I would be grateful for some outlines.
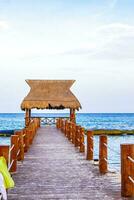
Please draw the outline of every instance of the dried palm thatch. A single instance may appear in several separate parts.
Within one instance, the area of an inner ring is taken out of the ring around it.
[[[73,94],[70,89],[70,88],[75,81],[73,80],[26,80],[26,81],[30,87],[31,88],[29,93],[24,99],[21,105],[21,108],[22,110],[35,108],[40,109],[61,109],[68,108],[77,109],[77,110],[82,107],[81,106],[79,102],[75,96]]]

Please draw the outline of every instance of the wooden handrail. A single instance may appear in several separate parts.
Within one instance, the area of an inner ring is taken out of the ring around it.
[[[12,160],[8,167],[8,171],[12,172],[11,171],[11,169],[14,163],[14,160]]]
[[[11,153],[15,146],[14,147],[14,143],[9,150],[9,153]]]

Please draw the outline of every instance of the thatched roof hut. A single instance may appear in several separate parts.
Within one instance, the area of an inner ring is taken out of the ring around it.
[[[30,91],[29,93],[24,99],[21,105],[21,109],[24,110],[28,109],[30,110],[34,108],[41,109],[65,109],[63,108],[75,109],[79,110],[79,108],[81,108],[80,102],[78,100],[73,94],[70,89],[70,88],[75,81],[73,80],[26,80],[26,81],[30,87]]]

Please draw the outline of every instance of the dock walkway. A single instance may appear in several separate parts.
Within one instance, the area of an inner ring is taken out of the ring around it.
[[[79,153],[77,149],[73,146],[61,132],[54,127],[49,126],[39,128],[32,145],[28,152],[26,153],[24,163],[19,163],[17,173],[13,175],[14,180],[16,185],[14,189],[9,190],[8,195],[8,200],[31,200],[60,199],[76,199],[82,200],[87,199],[92,200],[96,199],[101,200],[110,200],[114,199],[118,200],[122,199],[120,193],[120,185],[118,179],[112,173],[111,177],[110,174],[102,176],[99,174],[97,166],[93,166],[90,162],[86,160],[83,154]]]

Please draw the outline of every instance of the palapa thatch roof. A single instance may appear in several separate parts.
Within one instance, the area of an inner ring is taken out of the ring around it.
[[[35,108],[40,109],[59,109],[70,108],[77,109],[77,110],[82,107],[81,106],[79,102],[75,96],[73,94],[70,89],[70,88],[75,81],[73,80],[26,80],[26,81],[30,87],[30,91],[29,93],[24,99],[21,105],[21,108],[22,110]]]

